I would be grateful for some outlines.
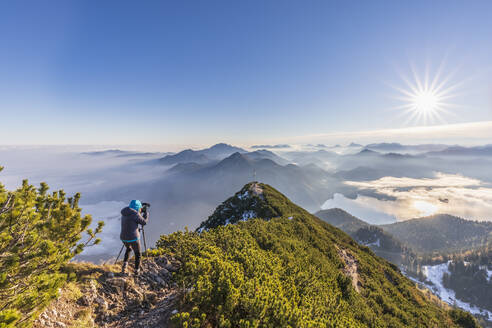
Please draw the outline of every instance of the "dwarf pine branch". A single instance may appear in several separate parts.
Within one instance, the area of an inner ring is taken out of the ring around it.
[[[66,275],[59,270],[76,255],[82,252],[84,248],[97,244],[101,240],[96,236],[101,233],[104,223],[100,221],[95,229],[89,229],[92,219],[90,215],[82,215],[79,205],[80,193],[66,199],[66,194],[62,189],[48,194],[49,186],[45,183],[41,183],[38,189],[24,180],[21,187],[14,191],[8,191],[0,183],[0,327],[29,327],[33,320],[56,295],[58,289],[66,280]],[[83,234],[88,234],[85,242],[81,241]]]

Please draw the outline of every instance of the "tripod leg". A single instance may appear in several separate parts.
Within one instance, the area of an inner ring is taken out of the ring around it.
[[[144,234],[144,243],[145,253],[147,257],[147,251],[146,238]]]
[[[142,236],[144,247],[144,251],[142,252],[141,265],[143,269],[144,264],[144,260],[147,254],[146,255],[147,249],[145,236],[145,232],[142,225],[141,232],[142,232]],[[139,242],[140,244],[140,239]]]
[[[145,232],[142,226],[142,233],[144,244],[144,253],[146,257],[147,254],[147,248],[146,243]]]
[[[116,259],[114,263],[115,264],[116,264],[122,252],[124,247],[126,246],[124,245],[123,244]]]

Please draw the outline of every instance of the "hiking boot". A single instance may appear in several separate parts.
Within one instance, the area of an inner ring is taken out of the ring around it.
[[[122,268],[121,270],[121,274],[124,274],[122,275],[126,274],[126,271],[128,263],[127,262],[123,262]]]
[[[139,276],[141,273],[141,269],[139,268],[134,271],[134,276]]]

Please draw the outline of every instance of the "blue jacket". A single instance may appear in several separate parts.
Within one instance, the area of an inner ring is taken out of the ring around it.
[[[148,214],[145,218],[139,213],[135,210],[128,207],[126,207],[121,210],[121,228],[120,239],[123,241],[134,241],[139,239],[140,235],[138,229],[138,225],[146,225],[148,218]]]

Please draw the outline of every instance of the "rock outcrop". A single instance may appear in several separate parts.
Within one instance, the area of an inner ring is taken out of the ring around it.
[[[179,270],[180,263],[171,257],[165,256],[144,258],[142,266],[142,272],[136,276],[131,269],[126,275],[119,273],[120,265],[94,265],[86,263],[73,264],[73,268],[78,277],[76,283],[69,283],[64,289],[60,290],[60,297],[49,306],[39,317],[36,321],[34,327],[106,327],[166,327],[169,320],[176,308],[176,301],[181,292],[172,279],[172,272]]]

